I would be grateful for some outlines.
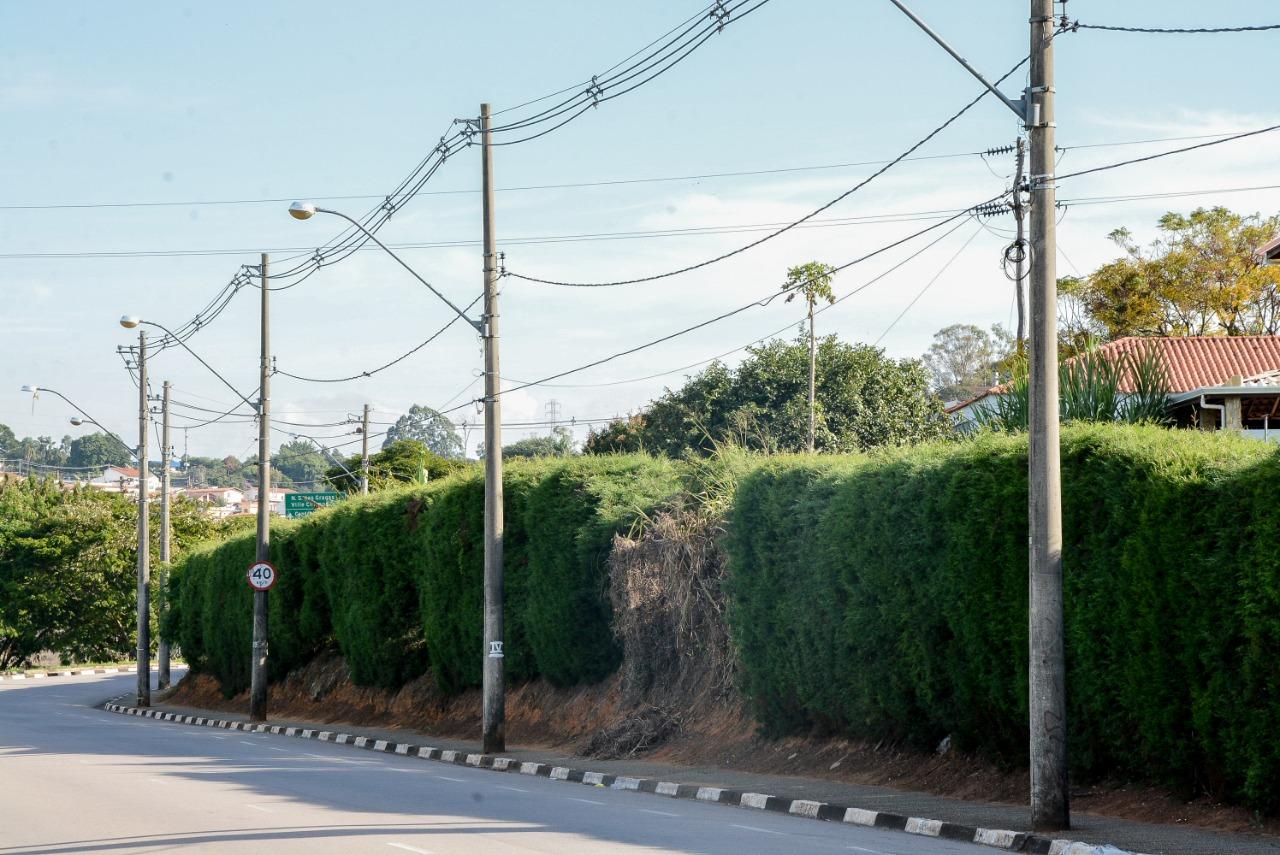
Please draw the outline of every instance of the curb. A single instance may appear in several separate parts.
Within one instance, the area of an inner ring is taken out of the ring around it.
[[[116,667],[85,669],[65,669],[53,671],[31,671],[8,675],[0,675],[0,681],[12,681],[28,679],[44,679],[58,677],[99,674],[122,673],[132,673],[136,671],[136,666],[118,666]]]
[[[794,815],[801,817],[985,845],[1007,851],[1040,855],[1141,855],[1126,850],[1008,830],[983,828],[803,799],[793,799],[753,792],[624,776],[533,762],[522,762],[512,758],[389,741],[342,732],[217,719],[130,707],[115,703],[123,695],[99,705],[105,711],[182,724],[304,738],[369,750],[476,768],[534,776],[597,787],[633,791]]]

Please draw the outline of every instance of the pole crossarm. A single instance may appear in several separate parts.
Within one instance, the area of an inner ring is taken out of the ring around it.
[[[421,283],[454,311],[456,315],[467,323],[479,333],[484,334],[484,326],[481,321],[473,320],[462,310],[402,259],[360,222],[344,213],[336,210],[316,206],[314,210],[319,213],[331,214],[345,219],[382,249]]]
[[[1025,95],[1017,100],[1012,100],[1005,95],[979,71],[953,48],[945,39],[910,9],[900,0],[889,0],[981,83],[1016,115],[1026,125],[1029,119]]]

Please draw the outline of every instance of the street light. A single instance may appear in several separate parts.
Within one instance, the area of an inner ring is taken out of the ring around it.
[[[31,384],[22,385],[22,391],[35,395],[44,392],[56,395],[78,412],[82,418],[71,417],[72,424],[92,423],[96,425],[137,459],[139,471],[138,560],[137,630],[138,634],[137,667],[138,680],[137,699],[139,707],[149,706],[150,695],[149,628],[149,591],[148,580],[149,568],[147,459],[146,444],[146,416],[145,331],[139,334],[142,355],[140,381],[142,408],[140,416],[140,440],[137,450],[131,449],[120,437],[104,427],[66,396],[56,390]]]
[[[479,123],[481,136],[484,306],[481,320],[474,320],[427,281],[361,223],[346,214],[297,200],[289,208],[289,214],[297,220],[309,220],[319,212],[343,218],[385,252],[480,334],[484,343],[485,403],[485,468],[483,649],[482,749],[486,754],[505,750],[505,692],[503,610],[503,507],[497,293],[498,275],[493,213],[492,153],[489,104],[481,104]]]

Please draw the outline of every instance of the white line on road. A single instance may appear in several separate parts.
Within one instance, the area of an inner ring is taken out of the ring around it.
[[[570,797],[568,799],[577,802],[590,804],[597,805],[604,805],[607,803],[603,802],[589,799]]]
[[[681,817],[681,814],[674,813],[653,809],[639,808],[640,811],[652,814],[669,817]]]
[[[847,848],[851,850],[866,853],[871,853],[871,855],[889,855],[881,850],[875,850],[851,845]]]
[[[511,791],[524,793],[528,793],[528,790],[516,787],[503,785],[499,785],[498,788]]]
[[[210,734],[214,739],[225,740],[226,737],[221,736],[212,734]]]
[[[736,824],[731,824],[732,827],[759,833],[764,833],[782,836],[785,833],[752,826]]]
[[[466,783],[465,779],[461,779],[443,775],[433,775],[433,777],[459,783]]]
[[[172,783],[163,779],[154,777],[150,777],[146,780],[163,785],[167,785]]]
[[[393,842],[386,842],[388,846],[416,853],[420,853],[420,855],[432,855],[431,851],[404,844]]]
[[[243,740],[238,740],[243,744],[254,746],[258,745],[257,744],[257,743],[251,741]]]

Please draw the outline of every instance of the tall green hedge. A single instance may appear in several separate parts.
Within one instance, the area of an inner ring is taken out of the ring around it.
[[[785,459],[760,467],[741,482],[730,518],[731,624],[742,655],[745,687],[766,727],[775,733],[815,727],[873,739],[898,739],[929,749],[949,733],[957,744],[1017,764],[1027,759],[1027,587],[1026,444],[1022,437],[990,436],[971,441],[928,445],[852,461]],[[1095,426],[1066,429],[1063,436],[1064,557],[1070,759],[1078,776],[1127,775],[1235,797],[1269,811],[1280,805],[1280,562],[1275,547],[1280,520],[1272,489],[1280,464],[1271,447],[1234,437],[1150,428]]]
[[[427,485],[350,498],[295,523],[272,521],[271,556],[281,574],[270,598],[271,675],[276,678],[332,645],[343,653],[356,684],[395,688],[430,668],[446,693],[480,685],[483,658],[483,477],[474,468]],[[528,679],[540,673],[561,684],[600,679],[618,665],[617,648],[610,629],[605,560],[613,534],[679,491],[678,465],[637,456],[509,463],[504,476],[505,664],[510,680]],[[254,555],[254,538],[248,533],[194,552],[176,568],[171,581],[174,606],[164,631],[178,642],[192,666],[217,676],[228,696],[248,687],[252,597],[243,576]],[[563,497],[565,512],[550,511]]]

